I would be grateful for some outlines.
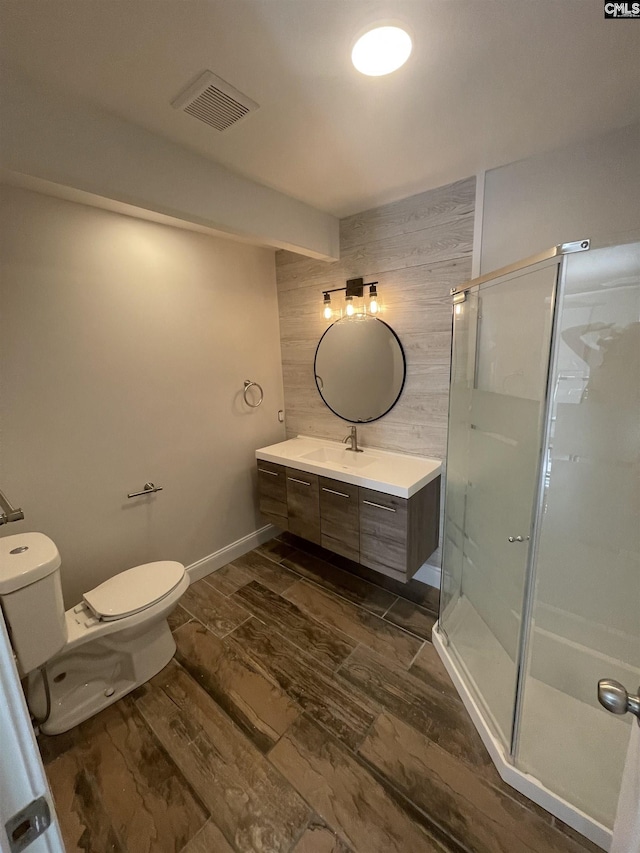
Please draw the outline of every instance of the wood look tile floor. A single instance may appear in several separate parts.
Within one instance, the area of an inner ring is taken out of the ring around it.
[[[103,853],[428,853],[595,853],[596,848],[502,782],[429,639],[438,606],[435,590],[416,583],[401,585],[284,534],[191,586],[169,619],[177,644],[176,658],[154,679],[90,720],[63,735],[38,739],[68,852]]]

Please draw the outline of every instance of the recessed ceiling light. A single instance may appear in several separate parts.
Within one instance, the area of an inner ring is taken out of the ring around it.
[[[390,73],[401,67],[411,55],[412,43],[409,33],[397,26],[379,26],[370,30],[358,39],[352,50],[352,62],[356,69],[367,76],[382,76]]]

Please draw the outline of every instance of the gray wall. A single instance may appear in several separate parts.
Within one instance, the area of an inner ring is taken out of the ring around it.
[[[470,278],[476,180],[472,178],[343,219],[340,230],[341,261],[333,263],[311,260],[289,252],[277,252],[276,257],[287,431],[289,438],[299,433],[341,440],[350,426],[331,412],[322,402],[315,385],[313,366],[316,345],[329,323],[322,317],[322,290],[344,286],[347,278],[362,276],[367,281],[377,280],[383,311],[380,317],[397,331],[407,358],[407,378],[401,398],[391,412],[378,421],[357,427],[365,445],[444,459],[446,444],[451,327],[450,288]]]
[[[63,557],[63,584],[67,605],[78,600],[82,592],[129,566],[156,559],[177,559],[189,565],[263,526],[255,504],[254,448],[285,438],[276,413],[283,403],[274,260],[274,252],[144,221],[3,186],[0,207],[1,258],[0,327],[0,487],[25,510],[26,520],[0,529],[0,536],[37,529],[53,537]],[[264,385],[265,403],[252,411],[241,402],[243,379],[252,378]],[[126,493],[140,489],[147,479],[165,488],[153,498],[126,500]]]
[[[8,181],[32,189],[45,186],[40,191],[83,202],[85,194],[100,206],[106,203],[125,204],[204,227],[237,236],[252,244],[306,252],[315,257],[336,258],[338,249],[338,219],[282,193],[238,175],[211,159],[84,100],[40,86],[14,68],[10,74],[4,74],[0,94],[0,167]]]
[[[563,242],[589,238],[595,241],[615,240],[624,243],[629,232],[640,230],[640,123],[561,149],[486,172],[482,218],[481,270],[483,274]]]

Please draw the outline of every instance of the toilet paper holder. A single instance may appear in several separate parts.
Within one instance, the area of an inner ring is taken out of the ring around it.
[[[163,490],[163,487],[159,487],[155,486],[153,482],[147,482],[144,486],[142,491],[127,494],[127,498],[136,498],[134,497],[149,495]]]

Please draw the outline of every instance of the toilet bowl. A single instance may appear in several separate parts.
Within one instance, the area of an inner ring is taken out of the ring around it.
[[[172,561],[152,562],[124,571],[84,594],[82,602],[64,612],[60,579],[61,558],[54,542],[42,533],[23,533],[0,539],[0,600],[21,676],[27,676],[27,701],[35,718],[44,718],[47,707],[45,677],[50,693],[50,713],[40,727],[45,734],[61,734],[111,704],[152,677],[164,667],[174,655],[176,646],[166,618],[190,584],[183,564]]]

